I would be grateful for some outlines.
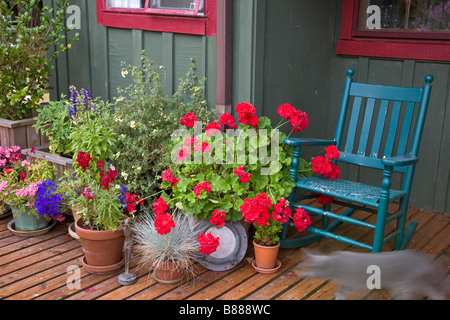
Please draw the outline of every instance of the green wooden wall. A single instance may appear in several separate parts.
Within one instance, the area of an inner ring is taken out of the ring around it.
[[[339,36],[341,8],[340,1],[330,0],[309,1],[305,0],[248,0],[244,1],[234,0],[233,104],[245,100],[255,104],[259,114],[264,114],[278,121],[276,110],[280,104],[288,102],[308,113],[310,126],[295,136],[327,138],[333,138],[346,71],[350,67],[355,69],[355,77],[357,81],[382,84],[421,87],[426,74],[433,74],[435,78],[420,153],[420,160],[417,168],[409,205],[450,213],[450,108],[450,63],[414,60],[386,59],[363,57],[339,56],[335,54],[335,43]],[[366,169],[357,170],[343,166],[342,177],[358,179],[365,182],[377,184],[381,183],[381,177],[374,172]],[[312,150],[304,154],[306,159],[310,159],[318,150]],[[394,186],[399,186],[401,181],[400,177],[395,177]]]
[[[167,75],[167,94],[173,93],[176,89],[180,77],[185,75],[188,70],[191,58],[193,58],[197,68],[198,75],[207,77],[206,99],[211,107],[215,107],[215,85],[216,37],[200,36],[115,28],[108,28],[97,24],[96,2],[92,0],[71,0],[69,4],[79,6],[81,14],[81,29],[70,31],[70,35],[79,32],[79,41],[75,43],[69,51],[58,58],[51,79],[51,99],[58,99],[62,93],[67,94],[70,85],[91,90],[94,96],[100,96],[104,99],[112,101],[117,95],[117,87],[125,88],[131,81],[130,76],[123,78],[121,74],[121,61],[134,65],[139,65],[141,51],[145,49],[149,57],[157,65],[164,65]],[[45,5],[54,5],[55,0],[44,0]]]

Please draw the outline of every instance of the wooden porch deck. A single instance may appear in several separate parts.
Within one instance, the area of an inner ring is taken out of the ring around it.
[[[300,249],[281,249],[278,256],[283,265],[278,272],[273,274],[261,274],[256,272],[251,265],[253,254],[253,248],[250,244],[245,258],[240,264],[231,270],[220,272],[210,271],[197,264],[196,269],[197,276],[181,284],[171,285],[158,283],[149,275],[149,270],[139,270],[136,266],[136,258],[132,262],[132,270],[138,277],[137,283],[131,286],[121,286],[118,282],[118,275],[123,271],[123,267],[113,274],[99,275],[90,274],[81,267],[80,258],[84,255],[80,243],[69,235],[67,230],[68,224],[62,223],[57,225],[47,234],[30,238],[20,237],[12,234],[7,228],[7,224],[13,217],[0,219],[0,299],[11,300],[120,300],[124,299],[135,300],[317,300],[330,300],[334,298],[336,286],[332,280],[324,279],[304,279],[292,271],[304,258]],[[408,248],[413,248],[431,256],[449,271],[450,263],[450,215],[410,207],[408,218],[419,223]],[[338,250],[360,251],[360,249],[326,238],[306,247],[326,253]],[[363,241],[372,238],[372,232],[356,226],[342,225],[337,231],[341,234]],[[357,291],[349,298],[353,300],[391,300],[389,292],[382,290]],[[66,285],[70,275],[67,271],[68,266],[79,266],[81,274],[80,289],[71,289]],[[358,212],[353,215],[373,223],[374,216],[362,212]],[[394,246],[388,242],[383,250],[388,250]],[[426,297],[416,297],[421,300]]]

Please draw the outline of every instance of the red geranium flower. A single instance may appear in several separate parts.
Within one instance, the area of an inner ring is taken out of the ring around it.
[[[298,231],[301,232],[305,231],[309,226],[311,223],[311,219],[310,217],[304,209],[300,208],[298,208],[295,213],[293,219],[294,224]]]
[[[254,127],[258,125],[259,120],[257,116],[256,115],[256,110],[250,103],[246,102],[241,102],[243,103],[239,103],[236,107],[236,111],[238,114],[239,122],[243,123],[244,124],[248,124]]]
[[[227,113],[225,113],[220,117],[219,122],[221,124],[223,124],[228,126],[234,129],[238,128],[238,127],[234,122],[234,118],[231,114]]]
[[[280,105],[277,111],[278,114],[282,117],[286,119],[288,119],[294,114],[296,109],[289,104],[290,103],[285,103],[287,104]]]
[[[298,132],[304,130],[308,125],[308,118],[306,113],[299,110],[295,110],[290,116],[288,120],[291,122],[291,128],[294,132]]]
[[[160,198],[156,200],[153,204],[154,212],[156,215],[163,214],[165,214],[168,209],[168,206],[164,199],[161,196]]]
[[[220,122],[219,124],[216,120],[215,122],[210,123],[206,126],[205,130],[206,134],[206,136],[210,136],[219,131],[220,131],[221,127]]]
[[[180,179],[172,175],[173,172],[172,171],[169,167],[162,175],[162,181],[169,181],[171,185],[170,188],[172,188]]]
[[[200,198],[198,197],[204,189],[207,192],[211,192],[212,188],[209,184],[208,180],[207,182],[206,180],[205,182],[197,184],[193,191],[194,193],[197,197],[198,200]]]
[[[317,198],[317,202],[322,205],[331,204],[334,200],[336,198],[325,195],[321,195]]]
[[[216,251],[218,246],[220,245],[219,238],[220,237],[214,237],[210,230],[208,233],[205,233],[199,234],[197,239],[200,245],[199,250],[201,254],[207,255],[211,254]]]
[[[330,145],[330,146],[325,148],[327,158],[332,159],[339,159],[340,156],[339,151],[336,147],[335,145]]]
[[[272,206],[271,200],[266,193],[260,193],[253,199],[244,199],[244,204],[240,206],[240,210],[243,216],[244,220],[250,223],[255,223],[263,226],[267,224],[270,217],[269,208],[273,207]]]
[[[222,227],[225,226],[225,219],[226,215],[224,211],[218,211],[217,209],[215,210],[214,210],[210,219],[210,223],[218,227]]]
[[[186,128],[193,127],[195,126],[198,119],[197,118],[192,112],[190,112],[185,115],[185,116],[180,119],[180,124],[185,126]]]
[[[274,220],[280,223],[284,223],[288,221],[292,213],[287,203],[285,198],[281,198],[278,203],[274,205],[274,209],[272,213],[272,216]]]
[[[155,228],[158,234],[163,235],[169,233],[170,233],[171,229],[175,227],[175,224],[170,214],[166,213],[162,213],[164,214],[158,214],[156,217],[154,222]]]

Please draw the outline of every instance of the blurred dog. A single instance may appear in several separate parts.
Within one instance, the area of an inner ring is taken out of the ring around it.
[[[394,299],[412,299],[415,293],[420,293],[434,300],[442,300],[446,298],[445,291],[450,292],[449,285],[445,282],[446,274],[427,256],[412,250],[406,250],[378,253],[362,253],[342,251],[335,252],[328,255],[314,254],[303,248],[306,258],[294,271],[300,276],[311,278],[319,278],[336,280],[338,287],[335,300],[343,300],[354,290],[367,288],[372,289],[384,288],[389,290]]]

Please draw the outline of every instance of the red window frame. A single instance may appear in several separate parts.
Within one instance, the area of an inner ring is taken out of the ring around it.
[[[387,58],[412,59],[423,60],[450,61],[450,40],[440,39],[435,38],[431,35],[425,39],[422,34],[418,34],[417,38],[413,38],[414,32],[400,33],[391,33],[374,31],[372,32],[364,32],[356,30],[358,15],[358,0],[343,0],[342,5],[340,39],[336,44],[336,54],[343,55],[380,57]]]
[[[110,8],[106,7],[105,0],[96,0],[97,10],[97,23],[109,27],[154,31],[178,33],[198,35],[216,36],[216,0],[204,0],[204,15],[197,17],[199,1],[194,11],[186,11],[149,8],[149,0],[145,1],[145,8],[136,9],[128,8]]]

